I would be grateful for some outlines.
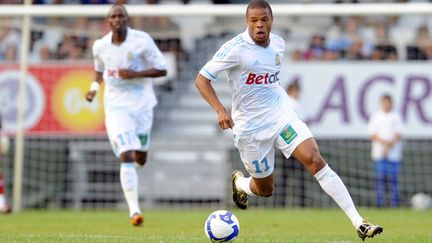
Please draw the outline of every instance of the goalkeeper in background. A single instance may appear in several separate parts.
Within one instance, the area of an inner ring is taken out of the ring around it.
[[[166,76],[166,61],[149,34],[128,27],[128,16],[126,8],[122,5],[116,4],[111,7],[106,19],[112,31],[94,42],[93,49],[95,68],[95,81],[91,84],[90,91],[86,94],[86,98],[90,103],[94,98],[101,82],[105,81],[104,103],[105,113],[105,123],[109,139],[115,154],[121,160],[120,173],[120,181],[129,209],[132,226],[140,226],[144,220],[139,206],[138,191],[138,178],[134,161],[142,167],[146,162],[153,119],[153,109],[157,102],[154,92],[151,77]]]
[[[4,187],[3,174],[1,168],[0,169],[0,213],[7,213],[11,212],[11,209],[6,202],[6,199],[4,191]],[[2,133],[2,122],[1,113],[0,116],[0,162],[4,162],[4,157],[8,151],[9,149],[9,141],[7,137]],[[2,163],[0,163],[0,167],[4,167]]]

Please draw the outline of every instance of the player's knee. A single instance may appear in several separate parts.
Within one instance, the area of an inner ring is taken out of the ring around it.
[[[258,195],[264,197],[271,197],[273,193],[273,188],[274,190],[273,184],[268,185],[262,186],[258,188]]]
[[[124,190],[127,191],[132,191],[136,188],[132,185],[130,184],[125,184],[123,187]]]
[[[122,162],[131,162],[135,161],[136,157],[135,159],[135,154],[131,151],[127,151],[122,153],[121,152],[120,159]]]
[[[314,174],[321,170],[321,169],[325,167],[326,163],[318,151],[311,153],[311,154],[309,166],[309,170]]]
[[[135,160],[140,166],[144,166],[147,160],[147,153],[145,152],[137,152],[136,155],[136,160]]]

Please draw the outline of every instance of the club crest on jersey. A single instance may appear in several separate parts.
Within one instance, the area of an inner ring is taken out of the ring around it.
[[[267,84],[271,84],[275,83],[279,81],[279,72],[278,72],[271,74],[272,73],[259,74],[251,73],[247,76],[246,85],[250,85],[255,84],[260,85]]]
[[[133,54],[130,52],[128,52],[127,55],[127,60],[130,61],[133,59]]]
[[[280,65],[281,63],[281,58],[278,53],[277,55],[276,53],[275,60],[275,65]]]

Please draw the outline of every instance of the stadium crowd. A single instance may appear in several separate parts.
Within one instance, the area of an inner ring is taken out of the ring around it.
[[[284,33],[290,58],[294,61],[305,61],[324,60],[328,61],[343,60],[428,60],[432,59],[432,41],[429,29],[432,28],[432,17],[426,16],[389,16],[369,17],[351,16],[333,17],[282,17],[277,22],[284,22],[282,26],[276,26],[275,30]],[[30,62],[35,63],[53,60],[64,60],[68,62],[91,59],[91,46],[94,40],[107,31],[107,26],[102,18],[88,18],[84,17],[70,18],[39,18],[32,19],[31,45]],[[165,52],[173,52],[178,57],[193,49],[194,38],[200,38],[187,31],[191,22],[182,22],[181,18],[157,17],[148,18],[133,17],[130,22],[134,28],[140,29],[150,32],[155,38],[160,49]],[[20,31],[20,20],[15,18],[3,18],[0,22],[0,61],[17,61],[21,38]],[[134,4],[142,3],[142,1],[132,0],[34,0],[34,4],[111,4],[115,2]],[[197,0],[146,0],[147,4],[163,4],[167,3],[194,4]],[[201,23],[202,33],[207,29],[205,25],[211,23],[213,27],[219,21],[224,21],[219,18],[215,18],[209,21]],[[248,2],[243,0],[211,0],[208,4]],[[14,4],[23,2],[19,0],[1,0],[1,4]],[[318,1],[325,2],[371,2],[369,1]],[[395,1],[372,1],[375,2],[407,2],[399,0]],[[292,3],[317,1],[288,1]],[[210,33],[203,33],[202,38]],[[230,31],[229,27],[223,34]],[[238,22],[243,23],[240,18]]]

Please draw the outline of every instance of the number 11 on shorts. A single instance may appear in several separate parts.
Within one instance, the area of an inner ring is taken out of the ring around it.
[[[253,161],[252,164],[254,164],[256,173],[261,173],[263,172],[260,167],[260,162],[257,160]],[[269,167],[268,162],[266,158],[264,158],[261,162],[261,164],[263,164],[265,168],[264,167],[264,171],[266,171],[270,169],[270,165]]]
[[[129,144],[131,144],[131,136],[129,132],[124,132],[126,133],[120,134],[118,136],[118,140],[120,141],[120,145],[126,145],[126,143]]]

